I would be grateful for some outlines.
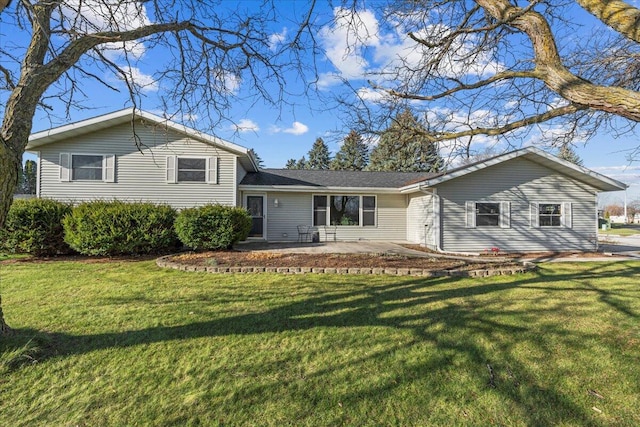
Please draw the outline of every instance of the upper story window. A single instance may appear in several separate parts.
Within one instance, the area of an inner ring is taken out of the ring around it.
[[[344,226],[376,226],[376,196],[346,195],[315,195],[313,198],[313,226],[331,225]]]
[[[217,184],[218,174],[218,157],[208,157],[168,156],[166,159],[166,183],[180,183],[184,182]]]
[[[59,153],[59,179],[61,182],[78,181],[92,181],[115,182],[116,172],[116,156],[111,154],[87,154],[65,153]]]
[[[206,158],[185,158],[179,157],[177,160],[178,165],[177,178],[178,182],[206,182]]]
[[[103,155],[85,155],[73,154],[71,157],[71,179],[75,181],[78,180],[92,180],[101,181],[103,178]]]

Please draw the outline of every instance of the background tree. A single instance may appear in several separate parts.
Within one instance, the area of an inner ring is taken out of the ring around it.
[[[286,165],[285,164],[285,169],[297,169],[297,162],[295,159],[291,158],[292,159],[288,159]]]
[[[426,129],[412,113],[409,109],[405,109],[394,118],[389,127],[382,132],[377,146],[372,150],[368,170],[377,171],[430,172],[439,172],[444,162],[439,154],[437,145],[428,138]]]
[[[628,1],[603,1],[549,2],[537,0],[522,2],[503,0],[425,0],[413,2],[382,1],[368,7],[378,7],[385,19],[366,29],[367,11],[362,9],[360,19],[341,19],[341,25],[360,38],[351,37],[350,52],[364,52],[371,43],[370,36],[386,30],[394,34],[409,34],[403,50],[385,65],[367,70],[368,87],[357,88],[353,100],[340,99],[353,121],[371,129],[409,104],[419,116],[425,115],[429,124],[428,134],[432,141],[447,141],[454,153],[466,155],[470,144],[477,139],[499,141],[507,148],[521,145],[522,141],[533,137],[538,145],[549,145],[560,134],[568,141],[586,141],[600,129],[618,135],[635,131],[640,115],[640,11]],[[584,15],[585,10],[600,20],[593,26],[572,17]],[[344,8],[343,17],[358,9]]]
[[[318,137],[316,140],[311,149],[308,153],[309,159],[306,165],[308,169],[313,169],[324,170],[329,169],[331,160],[329,151],[328,147],[322,138]]]
[[[248,150],[249,152],[253,157],[256,162],[257,166],[261,169],[264,168],[264,162],[257,152],[252,148]]]
[[[27,160],[24,164],[22,171],[20,175],[20,180],[19,191],[23,194],[36,194],[37,176],[37,163],[32,160]]]
[[[369,160],[369,150],[367,146],[364,142],[361,135],[354,130],[352,130],[345,138],[341,147],[331,162],[330,167],[333,170],[363,170],[367,167]]]
[[[300,26],[286,43],[275,45],[271,42],[269,24],[278,21],[277,8],[267,0],[252,16],[243,8],[221,1],[178,0],[170,2],[159,0],[50,0],[3,2],[0,6],[0,28],[6,33],[8,27],[18,35],[8,43],[4,33],[0,49],[0,109],[2,116],[0,132],[0,227],[3,227],[18,181],[18,174],[36,111],[52,111],[47,102],[62,103],[62,110],[67,112],[80,106],[93,95],[86,92],[85,80],[91,80],[113,90],[118,90],[113,81],[121,80],[126,84],[130,104],[136,107],[142,102],[146,83],[136,79],[138,61],[146,50],[161,49],[163,60],[153,78],[153,84],[162,89],[162,109],[171,116],[180,113],[180,117],[199,117],[215,126],[225,119],[240,85],[246,90],[242,98],[253,97],[275,105],[283,102],[284,70],[289,73],[302,70],[308,59],[301,61],[298,55],[307,47],[313,50],[313,37],[305,38],[313,7],[300,20]],[[0,330],[8,329],[0,315]]]
[[[558,151],[558,157],[563,160],[573,163],[579,166],[583,166],[583,162],[581,158],[577,154],[569,144],[563,144]]]
[[[295,169],[308,169],[308,163],[304,155],[302,158],[301,158],[296,162]]]

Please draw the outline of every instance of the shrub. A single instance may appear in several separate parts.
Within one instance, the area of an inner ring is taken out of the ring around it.
[[[219,205],[206,205],[201,207],[185,209],[180,212],[176,218],[175,227],[178,237],[185,246],[198,250],[209,250],[228,249],[232,247],[234,243],[246,239],[251,229],[252,221],[246,209]]]
[[[144,254],[166,252],[176,248],[178,242],[173,227],[176,214],[175,210],[169,206],[149,203],[129,203],[116,200],[112,201],[94,201],[83,203],[73,208],[72,213],[64,219],[65,240],[75,250],[86,255],[123,255]]]
[[[0,247],[11,253],[26,253],[38,256],[49,256],[70,253],[72,249],[64,242],[64,232],[62,224],[63,217],[71,213],[71,205],[53,200],[36,198],[27,200],[19,199],[14,201],[8,213],[4,229],[0,231]]]

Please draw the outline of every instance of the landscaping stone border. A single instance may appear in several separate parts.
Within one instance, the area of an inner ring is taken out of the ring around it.
[[[156,263],[159,267],[185,271],[202,272],[224,274],[251,273],[309,274],[339,274],[382,275],[424,277],[484,277],[502,275],[511,275],[533,271],[538,267],[534,264],[529,262],[523,262],[518,266],[500,267],[470,270],[438,270],[414,268],[334,268],[328,267],[324,268],[314,267],[234,267],[202,266],[183,264],[172,260],[172,255],[157,258]]]

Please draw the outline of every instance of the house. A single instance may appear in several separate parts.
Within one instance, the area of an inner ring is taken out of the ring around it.
[[[165,203],[180,209],[210,203],[246,207],[255,221],[250,238],[272,241],[296,241],[299,237],[299,226],[309,227],[323,239],[410,241],[441,251],[460,252],[479,252],[496,247],[503,251],[541,251],[594,250],[597,231],[597,196],[599,192],[624,190],[624,184],[531,147],[518,150],[438,174],[420,173],[261,169],[247,149],[143,111],[128,109],[37,133],[30,137],[27,150],[38,155],[37,196],[75,202],[95,199],[116,199]]]

